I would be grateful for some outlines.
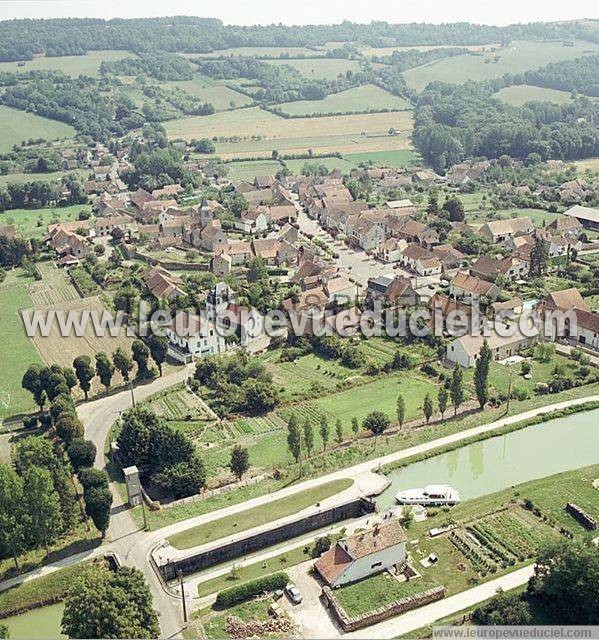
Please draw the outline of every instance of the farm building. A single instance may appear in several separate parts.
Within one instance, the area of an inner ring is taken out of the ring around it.
[[[577,219],[583,227],[591,229],[599,229],[599,209],[597,209],[576,205],[564,212],[564,215]]]

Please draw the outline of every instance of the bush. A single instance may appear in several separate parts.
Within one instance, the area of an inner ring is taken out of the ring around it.
[[[257,579],[238,586],[227,589],[218,593],[214,606],[215,609],[224,609],[247,601],[255,596],[267,591],[272,591],[285,588],[289,582],[289,578],[287,574],[283,572],[279,572],[274,574]]]

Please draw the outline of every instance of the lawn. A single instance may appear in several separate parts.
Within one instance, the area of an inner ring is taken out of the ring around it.
[[[37,56],[33,60],[22,62],[4,62],[0,63],[0,72],[24,72],[32,70],[59,70],[68,75],[75,76],[82,75],[95,76],[99,76],[99,67],[103,61],[112,61],[121,59],[127,57],[133,57],[136,55],[127,51],[111,50],[104,51],[89,51],[86,55],[78,56],[49,57],[41,56]]]
[[[299,175],[304,165],[308,163],[313,164],[324,165],[329,171],[338,170],[343,174],[347,174],[356,167],[353,163],[344,158],[339,158],[335,156],[319,158],[310,159],[286,160],[284,162],[293,175]]]
[[[288,56],[292,58],[296,56],[313,56],[318,55],[318,51],[303,47],[238,47],[218,50],[208,53],[196,54],[198,53],[182,54],[186,57],[195,58],[195,57],[202,58],[225,57],[237,56],[261,58],[274,58],[282,56]]]
[[[590,51],[595,52],[599,51],[599,45],[587,42],[577,41],[571,46],[566,46],[560,41],[547,42],[543,41],[514,41],[507,46],[490,53],[480,54],[468,54],[444,59],[406,71],[404,76],[409,86],[418,91],[423,89],[431,82],[436,80],[455,83],[461,83],[470,80],[486,80],[499,77],[506,73],[518,73],[543,66],[551,62],[577,58]],[[495,62],[497,56],[499,61]]]
[[[214,520],[171,536],[168,540],[173,547],[180,549],[186,549],[205,544],[238,533],[251,529],[257,526],[283,518],[299,512],[349,488],[354,483],[349,478],[326,483],[311,489],[283,498],[272,501],[266,504],[239,512],[235,514]]]
[[[326,79],[331,80],[336,79],[339,74],[344,74],[349,70],[355,72],[359,72],[361,68],[359,62],[355,60],[324,58],[314,59],[290,59],[274,60],[270,63],[279,65],[283,64],[292,66],[296,69],[303,75],[308,78]]]
[[[409,111],[297,119],[285,119],[256,107],[226,111],[207,116],[196,116],[164,122],[169,137],[188,139],[206,137],[229,138],[236,135],[243,140],[217,143],[217,154],[226,159],[269,155],[274,148],[285,153],[307,153],[310,148],[317,153],[383,151],[392,149],[409,148],[412,128],[412,115]],[[389,135],[388,131],[392,128],[398,131],[399,135]]]
[[[254,620],[263,621],[270,619],[269,608],[272,602],[272,598],[266,598],[264,599],[255,599],[242,603],[218,613],[208,609],[207,614],[200,619],[207,638],[213,638],[218,639],[230,637],[225,628],[228,618],[234,616],[245,622]],[[198,631],[194,631],[189,637],[197,638],[204,635]]]
[[[26,275],[22,270],[16,269],[8,272],[5,280],[0,286],[0,324],[2,328],[2,346],[0,346],[0,360],[2,364],[2,373],[0,377],[0,420],[19,414],[33,411],[35,407],[31,394],[21,388],[22,377],[29,364],[41,362],[40,357],[33,344],[26,334],[19,313],[21,309],[31,307],[32,302],[27,293],[27,287],[35,281]]]
[[[308,100],[284,103],[275,106],[284,113],[293,116],[301,116],[317,114],[329,114],[353,112],[358,113],[387,109],[392,110],[404,110],[412,108],[410,103],[403,98],[394,95],[375,85],[368,84],[330,95],[322,100]]]
[[[62,222],[69,222],[78,220],[79,213],[84,212],[91,213],[91,205],[72,205],[65,207],[56,207],[37,209],[13,209],[0,214],[0,224],[14,224],[22,236],[26,238],[42,238],[47,232],[47,225]]]
[[[400,582],[392,576],[386,573],[381,573],[352,584],[340,587],[334,591],[335,597],[350,617],[356,617],[400,599],[417,594],[438,586],[438,582],[428,579],[416,579],[405,582]]]
[[[409,166],[415,163],[417,159],[413,149],[399,149],[393,150],[376,152],[356,153],[348,153],[344,154],[344,158],[350,162],[357,164],[364,163],[370,163],[376,166],[404,167]]]
[[[494,96],[514,106],[521,106],[530,101],[547,101],[561,104],[565,104],[571,100],[571,95],[568,91],[563,91],[547,88],[528,85],[515,85],[501,89]]]
[[[227,87],[223,84],[219,84],[212,80],[199,76],[195,76],[193,80],[185,81],[177,81],[166,83],[166,86],[173,86],[183,90],[195,96],[204,101],[212,104],[217,111],[221,111],[245,106],[252,103],[252,99],[245,95]]]
[[[0,175],[0,187],[10,183],[19,183],[37,180],[50,182],[51,181],[59,181],[66,175],[73,175],[77,177],[84,177],[88,174],[83,170],[76,170],[72,171],[60,171],[48,173],[11,173]]]
[[[227,177],[233,181],[240,181],[242,180],[253,181],[256,176],[274,175],[283,168],[282,164],[278,161],[272,160],[262,160],[258,161],[253,161],[231,162],[226,165],[229,170]]]
[[[5,153],[10,151],[12,147],[30,139],[43,139],[50,141],[74,137],[76,133],[74,128],[64,123],[39,116],[34,114],[0,105],[0,153]]]

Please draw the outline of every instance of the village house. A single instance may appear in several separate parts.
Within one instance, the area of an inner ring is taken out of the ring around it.
[[[186,232],[184,237],[186,241],[194,247],[198,247],[209,252],[214,253],[220,248],[228,246],[228,238],[226,234],[222,229],[220,220],[216,219],[209,219],[205,223],[199,222],[192,224],[190,229]]]
[[[493,244],[505,244],[507,240],[517,235],[523,235],[532,234],[534,230],[534,226],[529,217],[521,217],[517,218],[490,221],[483,224],[478,233]]]
[[[225,339],[218,333],[214,323],[203,317],[183,311],[179,311],[172,321],[166,332],[169,341],[168,348],[169,356],[184,364],[192,362],[196,359],[209,355],[224,353],[226,349]]]
[[[232,267],[232,258],[229,254],[222,250],[213,257],[211,261],[211,271],[217,276],[222,277],[227,275],[231,273]]]
[[[578,205],[576,205],[564,212],[563,216],[568,216],[575,219],[585,228],[593,230],[599,230],[599,209],[592,208]]]
[[[67,230],[61,225],[55,225],[52,229],[46,239],[49,245],[55,250],[59,257],[71,256],[79,260],[90,254],[91,248],[86,239],[74,232]]]
[[[459,365],[463,368],[473,368],[480,354],[480,350],[485,340],[485,336],[477,336],[465,335],[454,340],[447,345],[446,352],[446,357],[449,362]],[[504,337],[494,333],[486,339],[491,350],[493,360],[501,361],[516,355],[521,351],[534,345],[537,341],[537,336],[526,336],[516,329],[513,335]]]
[[[500,290],[496,284],[481,279],[464,272],[458,272],[450,282],[450,295],[456,299],[460,299],[467,304],[477,304],[483,301],[493,302],[499,298]]]
[[[569,238],[578,238],[583,230],[583,226],[579,220],[574,216],[563,215],[556,218],[547,225],[547,230],[557,235]]]
[[[513,281],[528,276],[529,267],[528,263],[520,258],[511,256],[501,259],[484,255],[479,257],[470,269],[471,275],[486,281],[494,283],[500,277],[508,281]]]
[[[490,312],[491,318],[497,318],[499,317],[509,319],[522,315],[524,308],[524,301],[519,297],[515,297],[505,301],[494,302],[490,307]]]
[[[329,302],[339,305],[343,305],[354,300],[356,293],[355,285],[347,279],[342,277],[333,277],[325,282],[324,289],[329,298]]]
[[[258,233],[264,231],[268,228],[268,219],[265,213],[260,208],[257,208],[242,212],[240,219],[235,221],[235,228],[245,233],[252,234]]]
[[[444,269],[452,269],[460,267],[466,259],[466,255],[456,249],[452,245],[446,244],[445,244],[432,247],[432,253],[441,263]]]
[[[577,308],[574,312],[576,322],[566,326],[566,337],[570,342],[587,350],[591,350],[598,354],[599,350],[599,314]]]
[[[0,237],[10,239],[15,239],[17,236],[16,226],[12,225],[8,225],[0,224]]]
[[[94,220],[94,233],[95,237],[105,237],[111,235],[114,229],[118,229],[124,233],[129,233],[137,228],[137,224],[134,218],[124,213],[116,213],[118,214],[107,217],[99,217]]]
[[[158,300],[171,300],[181,296],[185,296],[185,292],[182,288],[183,282],[181,278],[171,273],[167,270],[160,266],[154,266],[141,274],[141,278],[151,294]]]
[[[427,308],[432,313],[431,322],[431,327],[437,334],[440,330],[453,335],[464,333],[471,328],[473,311],[473,307],[439,293],[435,293],[430,299],[427,304]]]
[[[406,548],[407,538],[398,520],[393,519],[342,539],[338,541],[318,559],[314,566],[316,572],[327,585],[333,588],[358,581],[378,573],[384,572],[394,567],[398,569],[404,566],[406,562]]]
[[[348,234],[347,241],[350,246],[358,246],[365,251],[374,251],[385,239],[385,233],[381,222],[374,220],[363,214],[357,217],[348,229]]]
[[[417,244],[410,244],[403,252],[400,262],[403,266],[422,276],[429,276],[441,274],[442,266],[438,258],[430,251]]]
[[[399,262],[401,260],[403,253],[408,246],[406,239],[389,238],[379,245],[376,255],[376,257],[384,262],[391,263]]]
[[[419,299],[418,295],[413,288],[409,279],[402,276],[381,276],[377,278],[372,278],[368,280],[366,295],[366,302],[372,309],[377,303],[384,307],[401,307],[406,308],[410,307],[414,308],[418,305]]]

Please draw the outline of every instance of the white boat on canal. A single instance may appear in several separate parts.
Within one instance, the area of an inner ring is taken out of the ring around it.
[[[460,497],[458,492],[449,485],[429,485],[422,488],[409,489],[401,491],[396,494],[396,500],[399,504],[432,506],[453,505],[460,503]]]

